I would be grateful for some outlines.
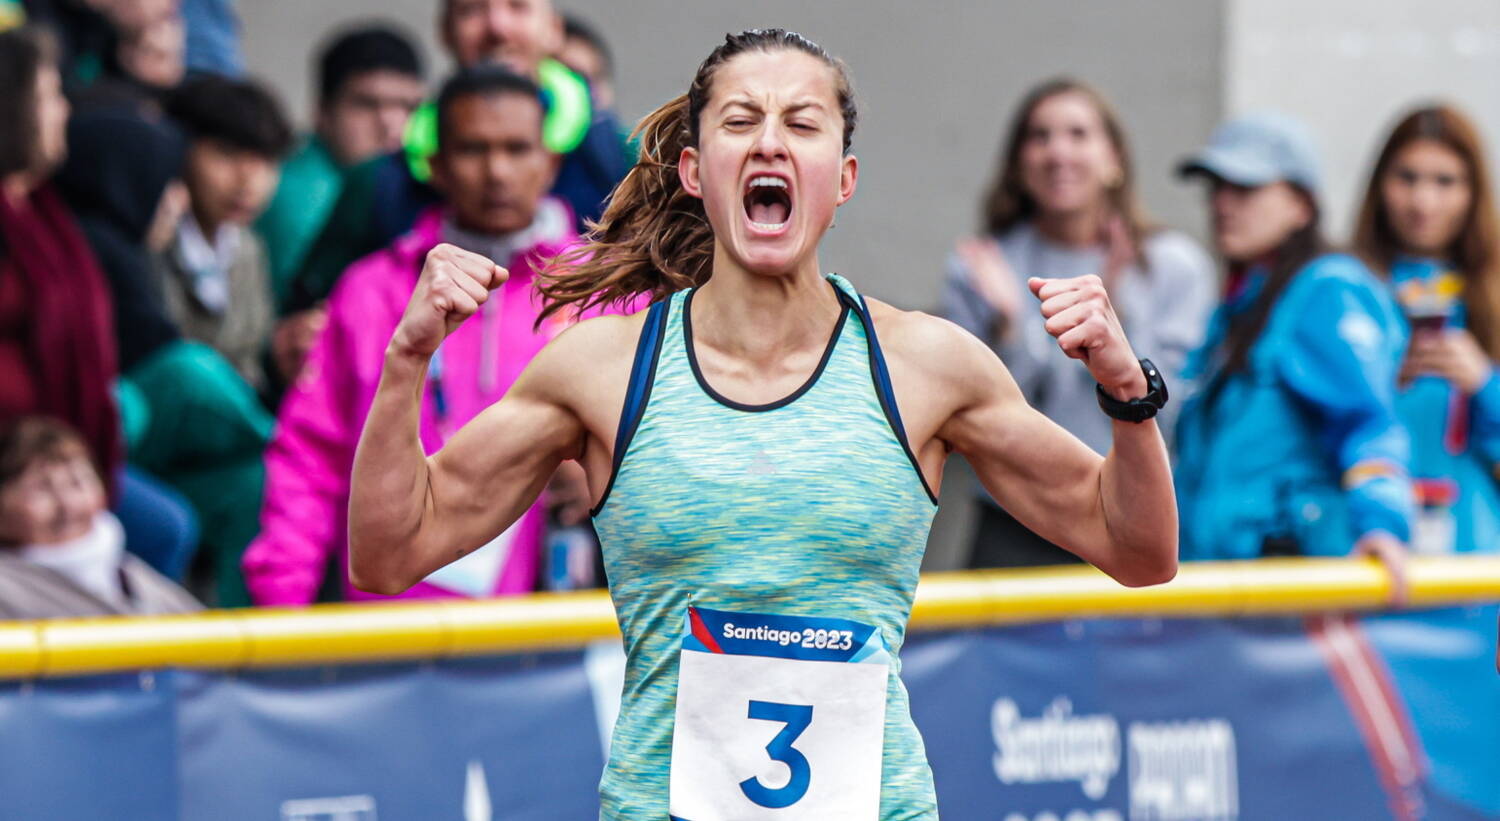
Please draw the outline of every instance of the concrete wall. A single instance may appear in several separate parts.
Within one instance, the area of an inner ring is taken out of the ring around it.
[[[1416,103],[1437,98],[1455,102],[1475,117],[1492,148],[1500,134],[1500,5],[1490,0],[1442,0],[1371,3],[1364,0],[1321,0],[1315,4],[1290,0],[1233,0],[1227,7],[1225,82],[1226,109],[1235,113],[1275,108],[1305,119],[1319,137],[1326,173],[1324,206],[1332,237],[1345,242],[1378,149],[1397,119]]]
[[[620,112],[632,121],[685,88],[698,63],[727,31],[772,25],[797,29],[846,59],[853,69],[863,119],[854,144],[861,161],[860,189],[824,243],[823,266],[847,274],[867,292],[904,307],[929,308],[937,304],[942,260],[956,237],[975,228],[978,199],[992,172],[1000,135],[1015,103],[1030,85],[1063,72],[1097,84],[1121,111],[1132,137],[1146,204],[1165,223],[1195,228],[1201,223],[1197,193],[1174,182],[1169,172],[1177,159],[1204,139],[1221,113],[1222,3],[1203,0],[1124,0],[1057,3],[1040,0],[988,3],[930,0],[918,3],[873,3],[866,0],[762,0],[756,3],[684,2],[680,0],[576,0],[564,6],[587,16],[606,32],[617,54]],[[334,26],[374,15],[401,22],[423,38],[434,63],[443,64],[432,38],[435,1],[411,0],[241,0],[250,68],[276,85],[305,122],[311,78],[309,56],[316,43]],[[968,527],[970,481],[961,466],[950,471],[929,564],[944,566],[957,562]]]

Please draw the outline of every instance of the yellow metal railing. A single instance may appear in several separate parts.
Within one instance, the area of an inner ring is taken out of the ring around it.
[[[566,648],[619,635],[607,595],[594,592],[488,600],[326,605],[300,609],[246,609],[185,616],[0,623],[0,678],[48,677],[165,667],[241,668],[348,663],[490,654]],[[1391,579],[1376,562],[1335,559],[1279,559],[1182,565],[1174,582],[1149,588],[1126,589],[1090,567],[944,573],[923,576],[912,618],[912,629],[948,628],[1094,617],[1165,616],[1231,616],[1382,608],[1391,600]],[[1500,600],[1500,555],[1417,559],[1410,565],[1409,607],[1425,607]]]

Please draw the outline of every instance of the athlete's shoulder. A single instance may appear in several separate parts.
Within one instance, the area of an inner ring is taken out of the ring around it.
[[[878,300],[865,298],[883,350],[889,356],[920,359],[939,369],[948,364],[965,361],[971,356],[990,352],[988,348],[970,333],[952,321],[920,311],[900,309]]]
[[[633,355],[636,342],[649,311],[644,309],[630,314],[608,314],[593,316],[574,322],[561,331],[546,348],[555,357],[562,356],[596,362],[618,356],[628,358]]]

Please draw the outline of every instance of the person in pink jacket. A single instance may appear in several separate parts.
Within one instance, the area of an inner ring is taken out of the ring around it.
[[[259,606],[311,604],[321,587],[330,556],[338,552],[341,567],[347,567],[346,524],[350,476],[356,445],[378,382],[388,342],[405,309],[428,250],[443,241],[482,254],[510,269],[509,280],[492,294],[475,321],[463,324],[443,345],[426,382],[420,437],[425,451],[435,453],[452,433],[502,396],[532,358],[562,326],[553,320],[534,330],[542,306],[535,280],[550,259],[576,242],[572,214],[562,202],[545,196],[558,164],[541,143],[543,107],[534,83],[495,66],[463,71],[447,82],[439,96],[439,150],[433,159],[434,180],[444,193],[447,204],[424,213],[411,231],[386,248],[356,262],[344,274],[328,299],[326,324],[299,379],[283,400],[276,430],[266,454],[267,477],[259,535],[244,554],[243,566],[251,596]],[[473,597],[530,592],[534,587],[546,515],[541,502],[498,539],[405,592],[402,597]],[[344,573],[344,592],[350,600],[385,598],[353,589]]]

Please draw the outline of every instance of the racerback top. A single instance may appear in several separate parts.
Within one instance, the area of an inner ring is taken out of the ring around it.
[[[627,657],[624,691],[601,789],[601,819],[666,819],[681,627],[688,605],[735,611],[850,619],[878,627],[891,654],[881,771],[880,820],[937,818],[936,801],[922,741],[909,715],[906,690],[899,679],[899,657],[936,501],[921,473],[906,439],[867,304],[842,276],[827,276],[843,310],[820,363],[806,383],[782,400],[752,407],[715,393],[700,372],[693,349],[692,302],[696,290],[679,292],[652,307],[642,331],[615,446],[613,475],[594,516]]]

